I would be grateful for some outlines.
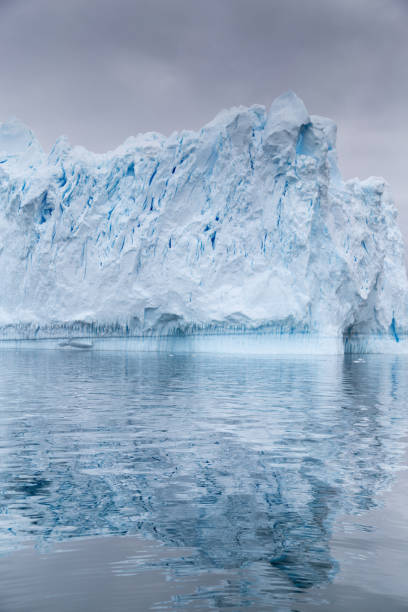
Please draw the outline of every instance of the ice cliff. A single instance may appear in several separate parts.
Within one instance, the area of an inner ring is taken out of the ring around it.
[[[310,338],[314,347],[325,337],[334,350],[377,350],[380,342],[390,350],[403,348],[408,327],[408,290],[402,240],[388,187],[382,178],[342,181],[336,161],[336,125],[329,119],[309,115],[302,101],[291,91],[275,100],[268,112],[263,106],[239,107],[224,111],[198,132],[186,131],[167,137],[154,133],[132,137],[111,153],[93,154],[81,147],[73,147],[62,137],[47,156],[29,129],[15,120],[0,124],[0,337],[4,339],[86,336],[167,337],[188,338],[237,335],[262,333],[271,347],[284,338]]]

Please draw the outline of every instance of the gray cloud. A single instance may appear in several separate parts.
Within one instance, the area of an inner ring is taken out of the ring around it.
[[[0,0],[0,120],[16,115],[31,126],[45,147],[49,148],[62,132],[72,140],[99,152],[114,147],[130,135],[140,131],[155,130],[169,133],[176,129],[200,127],[224,107],[239,104],[261,103],[269,105],[274,97],[291,88],[303,98],[310,112],[333,117],[339,125],[339,153],[344,176],[379,174],[390,180],[400,211],[400,222],[408,237],[408,198],[406,194],[404,165],[408,155],[408,140],[405,134],[406,101],[408,97],[408,3],[404,0],[224,0],[73,0],[66,2],[51,0]]]

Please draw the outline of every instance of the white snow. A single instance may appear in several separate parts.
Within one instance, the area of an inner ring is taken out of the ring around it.
[[[402,240],[388,186],[382,178],[342,182],[336,159],[336,128],[332,120],[309,115],[301,100],[291,91],[274,101],[269,112],[262,106],[240,107],[223,112],[197,133],[186,131],[167,137],[152,133],[131,138],[114,151],[99,156],[60,138],[49,155],[44,153],[30,130],[15,120],[0,125],[0,338],[7,339],[138,336],[137,347],[148,336],[147,347],[161,348],[156,336],[185,337],[165,344],[173,352],[181,345],[187,350],[246,350],[297,352],[336,352],[340,350],[407,350],[408,292]],[[254,340],[253,334],[262,334],[262,340]]]

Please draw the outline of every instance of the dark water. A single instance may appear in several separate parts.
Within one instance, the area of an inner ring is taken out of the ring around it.
[[[408,420],[408,358],[394,356],[278,358],[78,351],[4,350],[0,354],[0,612],[86,611],[201,610],[218,609],[266,611],[365,610],[408,610],[408,493],[405,473]]]

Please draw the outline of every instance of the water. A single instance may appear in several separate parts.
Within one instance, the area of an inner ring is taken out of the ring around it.
[[[408,610],[408,497],[406,483],[408,411],[407,356],[259,357],[49,350],[0,350],[0,612],[26,612],[184,610],[319,611]]]

